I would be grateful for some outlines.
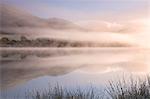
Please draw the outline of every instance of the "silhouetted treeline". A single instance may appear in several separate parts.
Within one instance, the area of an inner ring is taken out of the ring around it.
[[[75,41],[63,40],[59,39],[45,38],[29,39],[24,36],[22,36],[21,35],[20,40],[13,40],[6,37],[2,37],[0,40],[0,47],[125,47],[129,46],[128,44],[116,43],[118,42],[114,43],[96,43],[84,41]]]

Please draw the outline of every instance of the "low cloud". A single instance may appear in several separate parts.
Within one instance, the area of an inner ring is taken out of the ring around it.
[[[119,23],[115,22],[105,21],[96,20],[82,21],[78,22],[79,25],[80,23],[80,25],[89,29],[92,31],[103,32],[108,32],[123,33],[139,33],[145,31],[146,31],[147,27],[148,29],[149,23],[148,19],[139,19],[137,20],[133,20],[125,22],[119,22],[121,23],[117,22]]]

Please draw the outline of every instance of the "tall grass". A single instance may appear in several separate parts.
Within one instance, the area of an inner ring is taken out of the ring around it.
[[[145,78],[137,78],[131,77],[128,79],[124,77],[123,78],[116,81],[115,80],[107,82],[110,84],[108,84],[102,94],[101,90],[100,92],[101,88],[95,88],[91,86],[87,88],[83,89],[79,87],[71,90],[71,89],[64,88],[64,87],[58,84],[54,85],[56,86],[51,86],[47,89],[49,90],[36,90],[29,92],[26,93],[25,98],[26,99],[150,99],[150,76],[146,76]],[[19,97],[18,99],[20,99]]]
[[[113,99],[150,99],[150,76],[148,76],[143,79],[139,78],[136,78],[138,79],[131,77],[129,79],[125,79],[124,77],[116,82],[112,81],[109,81],[109,84],[106,89],[107,94]]]
[[[81,87],[71,90],[67,89],[62,87],[61,85],[57,84],[57,85],[53,87],[49,87],[49,89],[41,92],[38,90],[33,91],[30,93],[26,94],[26,98],[24,99],[101,99],[104,97],[102,96],[100,95],[102,94],[98,94],[100,93],[96,90],[97,89],[92,87],[92,86],[86,89],[85,90],[80,88]]]

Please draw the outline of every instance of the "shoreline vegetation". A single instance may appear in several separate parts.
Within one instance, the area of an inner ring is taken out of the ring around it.
[[[114,42],[109,43],[111,42],[107,42],[103,43],[104,42],[99,43],[87,41],[80,41],[66,40],[60,39],[48,38],[44,38],[28,39],[27,37],[23,36],[21,36],[19,40],[11,39],[8,37],[1,37],[0,40],[0,47],[58,47],[56,48],[62,47],[60,48],[65,47],[130,47],[132,46],[126,43]]]
[[[150,99],[150,76],[146,76],[144,79],[139,77],[137,78],[135,78],[131,76],[129,79],[125,79],[124,77],[116,81],[109,81],[107,85],[104,90],[102,90],[99,88],[91,86],[86,88],[87,89],[81,89],[80,87],[76,87],[76,89],[68,90],[70,89],[65,88],[58,83],[54,86],[49,86],[47,90],[39,90],[29,91],[25,93],[25,97],[22,99]],[[14,97],[14,99],[20,99],[20,97]]]

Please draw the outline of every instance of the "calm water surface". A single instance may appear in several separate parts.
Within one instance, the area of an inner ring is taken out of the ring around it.
[[[70,89],[79,86],[83,88],[92,84],[94,86],[99,87],[103,89],[106,85],[108,81],[112,79],[116,79],[125,75],[143,75],[150,72],[150,49],[138,48],[1,48],[1,56],[0,54],[1,62],[0,68],[1,70],[1,89],[2,97],[6,96],[11,97],[15,95],[22,95],[29,90],[33,90],[35,89],[42,90],[48,88],[49,85],[54,85],[57,83]]]

